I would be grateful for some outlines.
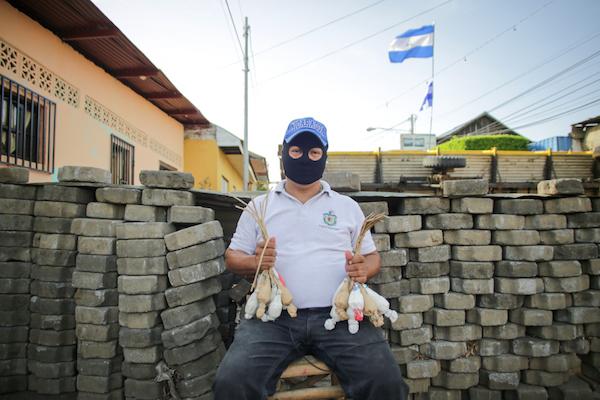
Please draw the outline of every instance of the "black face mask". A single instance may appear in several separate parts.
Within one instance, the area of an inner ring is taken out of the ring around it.
[[[322,178],[325,167],[327,156],[327,149],[315,135],[309,132],[304,132],[299,134],[288,143],[283,142],[282,154],[282,158],[284,170],[286,177],[299,184],[311,184]],[[324,151],[322,156],[319,160],[314,161],[309,158],[309,151],[314,148],[320,148]],[[303,153],[300,158],[296,159],[289,156],[289,148],[293,146],[299,146]]]

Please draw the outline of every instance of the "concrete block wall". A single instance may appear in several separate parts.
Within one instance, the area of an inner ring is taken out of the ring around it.
[[[382,257],[382,272],[371,280],[372,286],[389,300],[400,315],[396,322],[388,325],[385,331],[415,399],[561,399],[598,397],[599,373],[598,338],[600,323],[600,199],[587,197],[511,196],[490,195],[475,197],[406,197],[393,201],[360,202],[364,213],[383,212],[388,216],[375,227],[373,236]]]

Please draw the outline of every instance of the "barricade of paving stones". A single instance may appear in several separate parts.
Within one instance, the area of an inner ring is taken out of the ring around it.
[[[389,215],[375,227],[373,235],[382,259],[382,271],[370,282],[399,312],[398,320],[387,327],[386,332],[414,399],[555,399],[592,398],[592,390],[598,391],[600,359],[599,355],[600,313],[600,199],[579,197],[581,182],[571,180],[546,183],[538,189],[558,197],[540,196],[485,196],[456,181],[444,188],[445,197],[402,198],[397,208],[389,209],[387,202],[361,203],[365,215],[375,210]]]
[[[24,185],[28,180],[28,171],[18,168],[5,169],[0,171],[0,397],[12,392],[18,392],[27,390],[27,354],[30,314],[29,310],[31,261],[31,247],[33,239],[33,216],[36,188]]]
[[[79,243],[77,235],[72,233],[71,226],[74,219],[86,217],[87,204],[94,200],[93,188],[57,185],[43,185],[38,187],[34,209],[34,229],[35,233],[32,254],[33,258],[30,307],[31,315],[28,356],[29,376],[28,390],[49,397],[55,395],[65,399],[65,393],[76,395],[77,342],[76,333],[74,289],[72,283]]]

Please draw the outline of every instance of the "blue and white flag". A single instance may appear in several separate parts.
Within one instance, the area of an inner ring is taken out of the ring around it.
[[[428,90],[426,95],[422,103],[421,107],[419,111],[422,111],[426,106],[431,107],[432,107],[433,97],[433,81],[431,81],[428,87]]]
[[[389,58],[391,63],[400,63],[409,58],[428,58],[433,56],[434,25],[426,25],[420,28],[409,30],[402,34],[396,37],[390,45],[389,52]]]

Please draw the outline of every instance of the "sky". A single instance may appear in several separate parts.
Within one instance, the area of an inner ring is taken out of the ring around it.
[[[410,130],[409,115],[416,114],[415,132],[441,134],[486,111],[531,140],[567,135],[572,124],[600,114],[600,26],[596,23],[600,12],[600,1],[594,0],[325,0],[127,0],[93,0],[96,4],[210,121],[243,138],[244,130],[244,75],[242,70],[243,22],[246,16],[250,24],[249,149],[267,158],[271,181],[280,180],[277,150],[287,126],[292,119],[311,116],[327,125],[330,151],[370,151],[399,149],[399,135]],[[394,38],[407,30],[435,23],[433,108],[418,112],[432,77],[432,59],[409,59],[402,63],[390,63],[387,54],[388,46]],[[367,132],[368,127],[383,128]]]

